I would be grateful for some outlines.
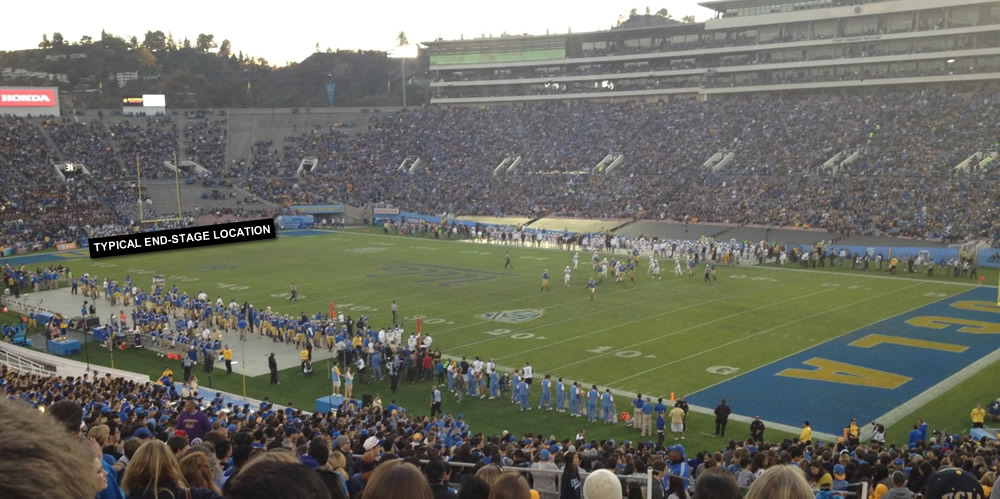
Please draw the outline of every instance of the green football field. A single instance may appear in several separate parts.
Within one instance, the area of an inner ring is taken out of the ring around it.
[[[121,280],[127,275],[147,287],[153,274],[165,274],[167,281],[194,295],[200,291],[292,314],[329,312],[330,303],[351,316],[370,315],[375,327],[391,324],[390,303],[396,299],[408,333],[414,331],[417,317],[422,318],[423,330],[447,356],[494,358],[498,366],[513,368],[530,362],[535,370],[535,387],[544,374],[615,390],[618,411],[631,410],[629,395],[638,392],[667,398],[696,392],[863,327],[971,289],[971,280],[920,275],[890,277],[885,273],[830,269],[800,270],[797,264],[780,269],[769,266],[718,266],[717,281],[705,283],[701,264],[692,276],[674,277],[672,261],[661,259],[661,281],[647,275],[648,258],[643,256],[634,280],[617,283],[610,277],[600,284],[592,301],[585,284],[593,275],[590,253],[582,252],[568,287],[563,284],[563,269],[572,263],[572,252],[490,245],[352,230],[335,233],[314,232],[278,240],[96,260],[84,259],[68,262],[76,276],[86,271]],[[465,400],[460,407],[451,397],[445,403],[446,413],[462,412],[476,431],[553,434],[562,439],[585,427],[593,438],[636,438],[636,432],[554,413],[521,413],[512,405],[494,400]],[[968,380],[948,390],[889,429],[889,440],[904,441],[910,421],[919,415],[952,429],[968,426],[968,410],[997,396],[988,387]],[[323,375],[270,387],[265,376],[248,380],[248,394],[311,409],[313,399],[325,393],[327,381]],[[391,397],[418,412],[426,411],[429,383],[405,384],[392,396],[385,385],[357,387],[354,393],[379,392],[386,403]],[[713,436],[712,417],[691,413],[688,441],[697,448],[715,449],[725,441]],[[165,361],[142,351],[116,354],[116,367],[158,375]],[[237,394],[243,389],[238,376],[218,374],[214,386]],[[745,439],[747,425],[732,421],[728,435]],[[797,413],[808,403],[789,395],[787,411]],[[287,294],[292,280],[298,285],[299,301],[290,305]],[[551,291],[540,289],[542,273],[549,270]],[[91,362],[107,363],[106,353],[90,352]],[[789,434],[768,430],[767,440],[784,438]],[[732,407],[736,414],[753,415],[749,407]],[[284,380],[297,375],[296,367],[283,372]],[[514,269],[503,268],[509,249]],[[991,363],[980,376],[1000,371]],[[532,391],[532,405],[538,405],[538,390]],[[986,282],[996,283],[995,271]],[[942,400],[952,409],[940,410]]]

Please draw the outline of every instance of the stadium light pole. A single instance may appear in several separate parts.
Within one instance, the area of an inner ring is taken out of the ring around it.
[[[389,58],[397,58],[401,60],[402,90],[402,103],[403,107],[407,107],[406,96],[406,86],[405,63],[408,58],[416,57],[419,48],[415,45],[405,45],[396,47],[389,51]]]

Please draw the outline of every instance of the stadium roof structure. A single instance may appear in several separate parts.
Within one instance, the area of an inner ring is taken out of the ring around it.
[[[429,42],[431,104],[492,104],[508,102],[670,98],[680,96],[706,99],[731,94],[863,87],[1000,81],[1000,2],[994,0],[713,0],[699,4],[720,12],[719,16],[701,23],[677,23],[661,18],[636,26],[625,25],[610,30],[539,36],[523,36]]]

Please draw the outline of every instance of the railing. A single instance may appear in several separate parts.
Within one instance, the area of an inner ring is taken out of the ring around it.
[[[29,348],[15,346],[11,344],[0,342],[0,351],[11,357],[20,357],[23,361],[37,364],[45,368],[44,375],[72,376],[76,377],[97,370],[101,372],[109,372],[115,377],[122,377],[140,383],[150,382],[149,376],[129,372],[118,369],[112,369],[104,367],[93,369],[85,363],[45,353]]]
[[[55,375],[55,369],[50,367],[26,358],[13,351],[0,347],[0,365],[6,366],[10,369],[27,374],[46,376]],[[1,344],[6,346],[7,344]]]

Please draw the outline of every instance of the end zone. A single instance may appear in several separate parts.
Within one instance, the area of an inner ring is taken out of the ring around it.
[[[1000,309],[995,302],[996,287],[979,287],[867,326],[692,394],[688,399],[694,405],[713,407],[724,397],[739,413],[758,415],[764,420],[798,429],[808,419],[813,429],[837,436],[853,416],[863,425],[875,419],[888,426],[948,388],[971,376],[1000,357]]]

